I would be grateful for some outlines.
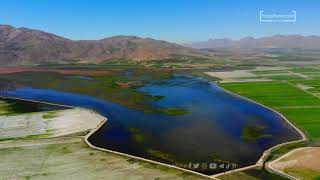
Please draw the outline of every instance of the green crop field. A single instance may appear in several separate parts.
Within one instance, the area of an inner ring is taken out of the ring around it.
[[[307,87],[307,89],[306,90],[312,93],[316,94],[320,94],[320,79],[315,79],[311,80],[297,81],[294,81],[290,82],[296,85],[303,85]]]
[[[219,85],[226,89],[258,102],[279,111],[286,117],[300,128],[306,132],[310,138],[315,139],[320,138],[320,115],[320,99],[292,85],[285,82],[257,82],[235,83],[224,83]]]
[[[307,67],[294,67],[296,68],[291,68],[290,70],[297,73],[306,73],[315,72],[315,73],[320,71],[320,69],[319,68]]]
[[[286,74],[290,73],[286,70],[256,70],[251,72],[258,75],[266,75],[281,74]]]
[[[291,108],[293,109],[287,108],[289,109],[282,109],[280,110],[288,119],[292,121],[300,127],[302,127],[309,136],[313,138],[319,138],[320,136],[320,130],[319,132],[320,126],[320,108]]]
[[[222,87],[244,96],[273,108],[277,107],[300,106],[320,106],[320,99],[316,98],[313,96],[287,83],[283,82],[277,82],[271,81],[273,82],[255,82],[233,83],[225,83],[221,84]]]
[[[306,79],[299,76],[293,75],[272,75],[267,77],[267,78],[271,79],[276,81],[276,80],[281,81],[288,80],[286,81],[297,80],[302,80]]]

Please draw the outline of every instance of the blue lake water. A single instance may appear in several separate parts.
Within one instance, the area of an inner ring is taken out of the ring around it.
[[[29,87],[20,87],[13,89],[0,91],[2,96],[8,96],[82,107],[92,109],[107,117],[108,121],[94,134],[89,138],[90,142],[96,146],[174,165],[200,172],[206,174],[212,174],[253,164],[259,159],[265,150],[277,144],[288,141],[298,139],[298,134],[279,115],[268,109],[227,92],[215,84],[201,78],[182,75],[176,75],[167,80],[155,81],[138,88],[138,90],[145,91],[152,95],[163,96],[163,99],[148,102],[161,107],[177,107],[185,109],[188,113],[181,115],[170,115],[144,112],[140,110],[128,108],[112,102],[90,96],[46,89],[40,89]],[[197,164],[202,164],[198,168]]]

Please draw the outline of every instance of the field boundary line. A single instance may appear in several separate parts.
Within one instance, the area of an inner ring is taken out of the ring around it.
[[[282,81],[285,82],[290,85],[294,87],[307,93],[315,97],[320,99],[320,97],[310,92],[295,85],[290,82],[286,81]]]

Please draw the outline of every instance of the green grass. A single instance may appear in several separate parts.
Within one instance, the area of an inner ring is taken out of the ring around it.
[[[320,77],[320,73],[299,73],[302,74],[312,79],[319,79]]]
[[[297,108],[291,109],[287,108],[289,109],[280,109],[280,112],[286,116],[289,120],[294,122],[294,123],[300,127],[302,127],[309,136],[310,137],[315,138],[319,138],[320,136],[320,108]]]
[[[290,83],[296,84],[300,84],[305,85],[312,88],[306,90],[312,93],[320,93],[320,80],[319,78],[317,79],[310,80],[298,81],[293,81]]]
[[[320,100],[309,94],[287,83],[283,82],[246,82],[244,83],[227,83],[219,84],[224,88],[251,99],[266,105],[272,108],[277,107],[300,106],[315,106],[320,105]]]
[[[307,169],[289,168],[285,168],[284,171],[286,173],[305,180],[320,180],[320,171],[318,171]]]
[[[270,75],[272,76],[267,76],[264,78],[268,78],[276,81],[280,81],[289,80],[287,81],[296,80],[304,80],[305,78],[299,76],[293,75]]]
[[[309,72],[307,73],[313,72],[317,73],[318,71],[319,73],[320,69],[318,68],[304,67],[298,67],[290,69],[292,71],[298,73],[304,73]]]
[[[320,118],[319,116],[320,112],[320,108],[301,108],[307,106],[320,106],[320,99],[313,96],[285,82],[251,82],[249,83],[227,83],[221,84],[222,87],[236,93],[258,102],[263,104],[274,109],[278,110],[291,121],[306,132],[312,139],[320,138]]]

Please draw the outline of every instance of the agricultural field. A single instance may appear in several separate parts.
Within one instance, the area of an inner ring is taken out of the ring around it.
[[[272,151],[266,161],[274,160],[299,147],[318,146],[320,137],[320,115],[320,70],[318,66],[309,67],[283,67],[279,68],[247,70],[247,74],[251,75],[246,77],[234,76],[233,80],[220,78],[219,85],[228,90],[245,97],[265,105],[279,112],[300,129],[308,136],[309,140],[308,142],[301,142],[283,146]],[[313,168],[319,168],[319,166],[307,169],[299,166],[307,166],[309,163],[301,161],[300,165],[277,169],[294,176],[305,179],[311,179],[318,178],[319,174],[319,171]],[[250,179],[254,179],[253,177],[248,175],[246,171],[239,171],[241,172],[232,173],[221,177],[221,179],[230,179],[235,178]],[[306,152],[300,152],[301,157],[306,156]],[[284,162],[285,165],[294,165],[290,162]],[[294,159],[294,155],[290,158]],[[269,81],[262,81],[267,79]],[[245,80],[245,82],[239,82]]]
[[[320,74],[320,68],[317,66],[312,67],[312,66],[301,67],[295,66],[289,66],[287,67],[277,67],[269,68],[259,67],[253,70],[230,71],[230,72],[206,73],[213,76],[216,75],[220,75],[220,85],[226,89],[253,100],[263,104],[280,112],[301,129],[312,139],[316,139],[320,138],[320,131],[317,130],[320,128],[320,120],[317,119],[320,112],[320,79],[313,74]],[[246,81],[244,82],[238,82],[240,81]]]
[[[319,78],[310,80],[298,81],[292,81],[291,83],[297,86],[299,86],[305,90],[315,95],[320,97],[320,75]]]
[[[301,81],[319,79],[320,75],[320,66],[309,66],[305,67],[293,66],[275,66],[269,67],[259,66],[255,66],[255,67],[248,69],[223,70],[219,71],[208,71],[204,73],[206,74],[220,79],[219,82],[249,82],[270,81]]]
[[[224,83],[219,85],[226,89],[258,102],[263,104],[276,110],[280,112],[292,122],[297,125],[300,129],[304,130],[312,139],[316,139],[320,138],[320,133],[318,130],[320,127],[320,119],[317,119],[320,111],[320,99],[290,84],[286,82],[277,82],[274,81],[270,82],[257,82],[235,83]]]

